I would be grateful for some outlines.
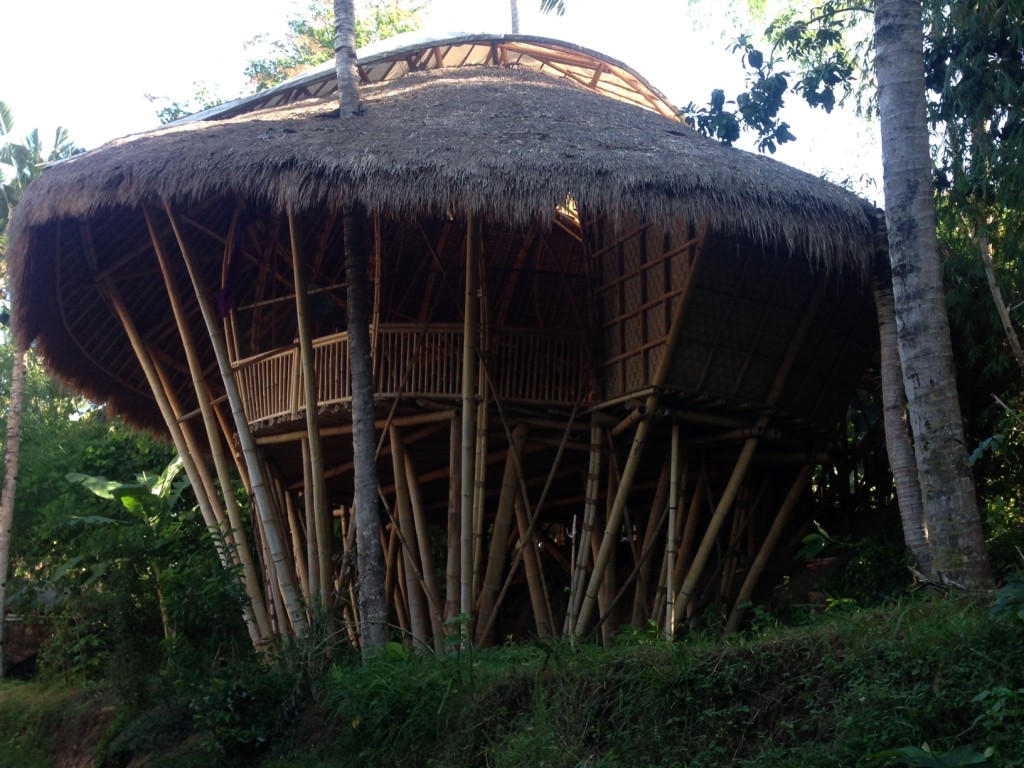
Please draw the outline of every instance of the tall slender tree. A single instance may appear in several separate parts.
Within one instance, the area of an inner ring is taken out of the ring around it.
[[[356,530],[357,567],[359,576],[360,637],[364,658],[385,645],[387,637],[387,609],[385,595],[385,575],[381,543],[376,466],[375,414],[369,325],[371,312],[368,255],[363,234],[363,216],[358,204],[348,203],[343,212],[347,291],[347,304],[353,425],[354,507]],[[357,120],[362,113],[358,87],[354,7],[353,0],[335,0],[336,64],[339,101],[339,120]]]
[[[922,8],[921,0],[876,0],[874,25],[883,159],[884,194],[896,316],[897,335],[924,508],[923,522],[932,557],[931,568],[936,575],[971,587],[985,587],[992,582],[968,458],[958,397],[938,251],[926,111]]]

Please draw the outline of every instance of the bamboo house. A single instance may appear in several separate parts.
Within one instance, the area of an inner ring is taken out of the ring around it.
[[[848,191],[766,158],[720,146],[686,127],[662,94],[624,64],[564,42],[508,34],[425,42],[360,57],[364,115],[338,121],[333,69],[319,69],[271,90],[154,131],[124,138],[51,167],[31,186],[12,225],[9,256],[19,338],[35,343],[53,374],[133,423],[168,434],[183,457],[206,523],[230,544],[220,554],[226,565],[239,564],[248,596],[246,617],[254,642],[303,629],[302,606],[329,605],[358,643],[344,247],[346,235],[368,254],[373,297],[371,335],[386,592],[393,624],[415,643],[440,645],[454,616],[469,615],[479,645],[510,637],[605,634],[652,621],[668,632],[713,605],[734,627],[781,539],[791,534],[815,467],[826,463],[852,393],[875,356],[878,341],[869,281],[877,241],[873,209]],[[355,204],[364,234],[346,234],[340,211]],[[252,497],[247,509],[220,490],[242,481]]]

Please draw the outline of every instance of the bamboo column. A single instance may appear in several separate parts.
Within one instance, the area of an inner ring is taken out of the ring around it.
[[[588,468],[585,489],[584,514],[577,551],[577,557],[570,584],[569,607],[567,612],[564,635],[575,636],[578,612],[582,602],[591,553],[591,540],[596,521],[597,506],[599,500],[602,434],[596,416],[592,416]]]
[[[461,475],[460,465],[461,451],[461,425],[459,417],[456,415],[451,419],[449,445],[449,491],[447,527],[446,599],[445,618],[449,619],[461,613],[460,575],[461,557],[461,509],[460,504],[461,494],[459,482]]]
[[[519,492],[518,477],[516,467],[516,455],[520,455],[529,429],[521,423],[514,428],[512,435],[512,442],[508,451],[498,503],[491,535],[489,552],[485,574],[478,602],[478,623],[476,637],[476,644],[481,646],[486,645],[490,638],[484,636],[484,630],[491,625],[490,618],[495,606],[497,595],[500,588],[507,558],[508,542],[512,530],[515,499]]]
[[[303,493],[305,527],[306,565],[306,575],[305,579],[310,589],[309,597],[311,606],[321,581],[321,573],[319,553],[318,530],[316,523],[316,514],[315,503],[310,490],[313,486],[313,469],[310,453],[308,435],[304,434],[300,441],[300,445],[303,473],[302,487]]]
[[[641,550],[641,560],[636,570],[634,598],[631,623],[635,626],[642,626],[650,616],[649,583],[652,560],[648,555],[653,551],[655,540],[660,530],[660,524],[656,524],[656,520],[660,521],[662,513],[666,511],[669,501],[671,466],[670,460],[666,460],[663,464],[648,518]],[[671,527],[667,536],[672,539]]]
[[[461,490],[461,512],[460,519],[461,533],[460,570],[461,588],[460,613],[467,618],[473,616],[473,600],[472,589],[474,532],[473,525],[474,482],[476,473],[475,454],[477,388],[475,379],[479,307],[477,268],[475,253],[477,225],[474,215],[470,214],[467,219],[465,262],[465,284],[462,377]],[[472,641],[472,629],[468,626],[465,630],[465,639],[467,643]]]
[[[415,561],[416,551],[409,543],[416,535],[404,462],[405,454],[396,428],[392,427],[390,431],[391,441],[391,454],[395,485],[395,506],[397,510],[397,523],[402,546],[402,557],[406,600],[409,610],[411,635],[415,643],[420,646],[428,646],[427,615],[423,591],[416,579],[416,573],[421,571]]]
[[[677,611],[685,610],[694,592],[708,560],[714,542],[740,488],[759,442],[759,435],[770,422],[771,416],[770,412],[758,418],[754,425],[752,436],[745,441],[726,488],[715,509],[693,561],[677,597]],[[777,403],[790,372],[824,297],[825,277],[820,277],[813,295],[788,346],[786,354],[776,374],[765,403],[771,408]]]
[[[281,533],[273,521],[271,495],[266,483],[257,448],[251,434],[229,359],[222,328],[205,290],[202,277],[186,243],[175,214],[169,204],[165,203],[165,209],[179,245],[180,251],[191,279],[218,365],[251,481],[257,511],[263,524],[266,546],[272,562],[278,571],[283,600],[290,622],[298,638],[305,635],[306,623],[294,576],[289,572],[287,554],[283,545]]]
[[[303,248],[296,215],[290,206],[287,212],[292,255],[300,359],[302,368],[310,468],[312,487],[306,486],[306,493],[312,495],[317,562],[318,581],[310,585],[314,598],[329,616],[333,603],[330,577],[333,552],[333,533],[329,528],[330,524],[324,473],[324,463],[318,416],[319,404],[314,352],[309,324],[308,299]]]
[[[672,427],[671,450],[671,470],[668,513],[668,533],[666,537],[666,574],[667,578],[666,591],[665,637],[670,640],[674,638],[676,621],[674,594],[675,546],[674,534],[676,530],[676,521],[679,498],[679,428],[678,423],[673,423]]]
[[[403,456],[410,502],[412,510],[423,580],[423,587],[427,600],[435,651],[439,653],[443,652],[445,636],[443,617],[443,609],[438,588],[435,570],[435,565],[419,480],[412,458],[407,451],[403,450]]]
[[[759,580],[790,518],[792,512],[806,489],[813,470],[813,465],[805,464],[792,485],[779,511],[775,517],[768,533],[741,587],[725,626],[725,633],[731,633],[738,629],[746,610],[744,606],[751,598]]]

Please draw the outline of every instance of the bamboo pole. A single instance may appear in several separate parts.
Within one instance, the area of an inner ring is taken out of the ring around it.
[[[173,313],[183,345],[207,436],[211,454],[221,488],[230,530],[227,536],[232,543],[243,568],[242,580],[254,612],[254,619],[262,638],[270,638],[270,626],[256,568],[248,542],[245,536],[241,514],[233,492],[233,484],[229,467],[224,452],[215,408],[211,402],[210,393],[176,282],[170,269],[169,259],[159,235],[151,212],[147,207],[144,213],[150,236],[164,280]],[[188,443],[188,435],[183,428],[182,433]]]
[[[205,292],[203,281],[181,231],[176,217],[169,204],[165,203],[165,209],[178,242],[180,251],[190,276],[217,361],[252,485],[256,508],[264,526],[265,543],[272,562],[278,571],[287,615],[297,637],[305,636],[306,629],[304,612],[293,576],[286,567],[288,559],[282,542],[282,538],[272,519],[271,498],[259,457],[246,419],[228,355],[222,328],[211,303]]]
[[[677,527],[673,537],[673,541],[680,541],[674,559],[673,584],[681,583],[693,544],[700,515],[700,508],[703,504],[706,491],[706,477],[703,471],[697,473],[697,478],[686,516],[684,526],[677,516]],[[666,562],[663,560],[659,586],[651,617],[655,621],[661,621],[664,614],[665,605],[668,598],[667,590],[668,576]],[[679,538],[679,527],[683,527],[682,539]]]
[[[395,481],[395,506],[397,510],[398,529],[402,545],[402,556],[405,590],[410,618],[410,630],[414,642],[421,646],[428,646],[427,625],[427,613],[424,602],[424,596],[414,574],[421,570],[415,562],[416,551],[408,544],[416,535],[404,462],[405,454],[396,428],[392,428],[390,434],[392,446],[391,456]]]
[[[674,533],[676,529],[676,521],[679,498],[679,425],[675,422],[672,426],[671,451],[671,471],[668,513],[668,529],[669,533],[666,537],[666,572],[667,578],[666,593],[665,638],[671,640],[675,635],[676,619],[674,595],[675,546]]]
[[[524,424],[518,424],[513,431],[512,439],[505,466],[499,499],[492,530],[486,570],[478,602],[478,622],[476,638],[477,645],[482,646],[488,644],[489,638],[484,636],[484,629],[491,625],[490,618],[495,606],[497,594],[500,589],[507,558],[507,544],[512,528],[514,517],[514,501],[520,490],[517,480],[515,457],[522,449],[528,430]]]
[[[740,488],[760,439],[755,436],[747,439],[744,444],[725,490],[716,507],[697,552],[677,597],[678,611],[685,610],[695,590],[711,552],[712,546]],[[823,275],[819,280],[812,298],[805,310],[789,344],[786,354],[776,374],[765,403],[771,408],[777,403],[790,372],[824,297],[825,279]],[[754,430],[763,430],[772,418],[770,412],[758,418],[754,426]]]
[[[705,237],[702,236],[694,251],[686,284],[678,298],[668,336],[665,341],[663,352],[651,384],[654,389],[645,402],[647,412],[638,423],[622,478],[606,521],[606,534],[602,541],[580,611],[576,628],[576,636],[582,636],[590,622],[595,606],[595,602],[607,568],[614,552],[615,534],[621,522],[631,488],[642,458],[643,450],[659,401],[659,389],[667,378],[683,325],[683,318],[696,282],[696,276],[703,254]]]
[[[461,590],[460,613],[471,622],[473,614],[473,598],[472,589],[474,532],[472,526],[473,520],[474,482],[476,474],[475,453],[477,391],[474,362],[477,358],[477,344],[479,305],[477,290],[477,269],[474,246],[477,235],[477,224],[475,218],[471,213],[467,220],[465,263],[465,282],[462,378],[462,422],[461,445],[462,454],[460,483],[461,493],[461,505],[460,528],[461,533],[460,568]],[[465,626],[465,640],[468,645],[472,638],[472,627]]]
[[[486,486],[489,418],[488,395],[485,387],[481,387],[480,402],[478,409],[476,437],[476,466],[473,499],[473,565],[472,592],[474,603],[478,600],[480,588],[484,555],[484,513]],[[483,378],[482,372],[477,380],[479,385]],[[481,372],[485,369],[481,363]]]
[[[437,583],[434,558],[425,513],[421,489],[412,459],[408,452],[403,451],[410,502],[412,509],[423,579],[423,588],[427,598],[435,652],[443,653],[445,636],[441,601]]]
[[[514,508],[520,539],[520,543],[537,633],[539,639],[550,639],[553,634],[550,606],[547,597],[543,573],[540,567],[536,538],[530,530],[529,520],[521,494],[516,493],[514,497]]]
[[[575,567],[571,580],[569,601],[564,634],[575,637],[576,620],[582,600],[591,553],[590,543],[596,520],[596,515],[599,498],[602,436],[596,415],[592,415],[591,422],[590,451],[585,489],[584,513]]]
[[[333,555],[333,536],[329,528],[329,513],[324,475],[324,462],[318,414],[319,403],[312,336],[309,326],[309,314],[304,257],[297,218],[290,206],[287,213],[292,256],[299,348],[306,405],[305,409],[312,488],[307,486],[306,493],[312,494],[314,523],[319,579],[313,588],[313,594],[326,613],[330,614],[333,600],[330,581],[331,563]]]
[[[285,506],[292,543],[292,549],[296,565],[296,572],[303,597],[307,604],[312,605],[305,549],[305,545],[303,541],[302,530],[291,493],[284,491]]]
[[[637,567],[632,619],[633,626],[642,626],[650,615],[649,585],[652,560],[645,555],[651,552],[660,529],[660,521],[668,506],[670,485],[671,467],[670,459],[666,459],[662,466],[648,518],[641,550],[641,561]],[[671,527],[668,534],[668,539],[672,538]]]
[[[460,439],[461,433],[461,424],[458,416],[454,414],[451,418],[449,446],[449,491],[447,529],[446,597],[445,618],[450,620],[461,612],[460,582],[461,546],[461,512],[460,503],[461,493],[459,483],[461,475],[460,467],[461,449]]]
[[[813,465],[805,464],[796,478],[781,506],[740,589],[734,605],[726,623],[725,632],[732,633],[738,629],[744,617],[746,610],[745,604],[750,600],[761,576],[798,502],[806,489],[813,470]]]
[[[313,471],[308,440],[304,438],[300,441],[303,472],[303,479],[302,483],[303,493],[305,526],[306,534],[305,540],[306,548],[306,581],[311,590],[310,599],[320,600],[319,590],[322,585],[319,552],[319,536],[320,532],[316,524],[316,513],[314,500],[310,491],[313,485]]]
[[[118,289],[112,278],[108,275],[100,281],[101,289],[123,326],[149,385],[193,489],[206,527],[211,531],[223,532],[222,519],[218,519],[213,502],[207,492],[210,482],[200,473],[200,464],[189,449],[181,425],[177,420],[166,389],[154,362],[125,305]],[[244,619],[254,646],[260,649],[270,633],[265,634],[255,619],[262,603],[250,599],[251,607],[244,609]],[[88,253],[93,253],[91,235],[87,228],[82,233]],[[228,553],[218,546],[218,554],[224,567],[230,567]],[[89,264],[95,269],[95,260],[92,256]]]

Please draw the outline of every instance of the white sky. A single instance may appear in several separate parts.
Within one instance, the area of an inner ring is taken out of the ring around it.
[[[246,88],[242,71],[253,54],[244,44],[263,32],[272,39],[284,36],[287,18],[304,10],[308,0],[176,0],[171,4],[132,0],[50,0],[42,5],[15,0],[5,4],[0,42],[5,64],[0,73],[0,98],[14,110],[16,134],[38,126],[47,142],[58,124],[65,126],[78,145],[91,148],[117,137],[156,126],[155,108],[144,96],[151,94],[181,101],[191,98],[198,81],[223,98],[235,98]],[[608,54],[631,66],[678,105],[707,102],[712,87],[723,87],[730,98],[742,88],[740,58],[727,50],[738,33],[758,29],[764,25],[728,17],[721,0],[693,4],[683,0],[569,0],[565,17],[539,15],[539,0],[519,0],[522,32],[565,39]],[[880,151],[874,128],[848,116],[811,112],[790,95],[785,118],[799,140],[778,150],[777,159],[838,181],[872,175],[880,188]],[[426,19],[427,31],[509,31],[508,0],[432,0]],[[870,199],[880,200],[878,189],[856,182],[855,188]]]

